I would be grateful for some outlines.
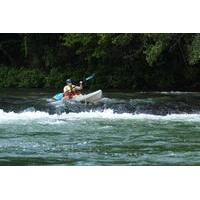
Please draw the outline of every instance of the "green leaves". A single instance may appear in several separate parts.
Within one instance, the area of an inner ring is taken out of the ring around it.
[[[130,44],[130,42],[134,39],[134,35],[136,34],[132,34],[128,33],[130,34],[115,34],[115,37],[112,38],[112,44],[116,45],[117,46],[125,46]]]
[[[189,54],[188,57],[189,64],[192,65],[197,64],[200,60],[200,34],[195,34],[194,38],[193,36],[192,44],[190,46],[189,44],[188,50]]]
[[[144,52],[145,56],[146,54],[146,59],[147,63],[151,66],[156,62],[158,58],[161,54],[163,50],[163,43],[160,41],[157,42],[153,45],[149,45],[147,49]]]
[[[146,34],[145,48],[144,53],[145,54],[147,63],[151,66],[157,62],[159,57],[162,53],[169,45],[172,38],[173,34]]]
[[[64,72],[61,72],[55,68],[52,68],[49,73],[45,78],[45,87],[50,88],[61,88],[63,87],[65,83],[64,80],[68,77],[66,77]]]
[[[20,72],[18,74],[18,78],[19,82],[17,84],[18,87],[25,88],[34,88],[43,87],[44,83],[44,76],[39,70],[31,69],[20,69]]]
[[[194,85],[198,85],[200,70],[199,66],[200,62],[200,34],[156,33],[144,33],[140,34],[132,33],[92,33],[40,34],[27,34],[0,34],[0,64],[9,67],[0,67],[0,87],[41,87],[62,88],[67,75],[75,80],[79,80],[93,73],[97,75],[93,85],[97,88],[101,87],[102,89],[107,88],[112,89],[131,88],[137,90],[152,90],[161,89],[159,90],[178,88],[182,89],[183,84],[186,88]],[[13,66],[23,66],[21,68]]]
[[[69,34],[71,33],[68,34],[64,34],[63,38],[62,36],[63,44],[68,47],[72,47],[78,44],[78,45],[83,46],[87,46],[92,40],[92,34],[88,34],[74,33]]]
[[[16,68],[12,67],[12,68],[1,66],[0,69],[0,87],[3,87],[7,88],[12,87],[17,88],[15,87],[24,88],[34,88],[43,87],[44,85],[44,75],[38,69],[34,69]]]

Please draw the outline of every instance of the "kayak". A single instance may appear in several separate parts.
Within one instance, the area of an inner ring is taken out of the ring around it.
[[[74,96],[72,99],[70,99],[71,102],[71,100],[73,101],[88,103],[94,103],[99,101],[100,99],[101,101],[102,95],[102,90],[100,90],[87,94],[82,95],[82,94]],[[69,100],[65,99],[67,100],[63,100],[65,101],[69,101]]]
[[[57,99],[53,98],[53,102],[52,100],[51,105],[58,106],[62,105],[64,103],[73,102],[90,103],[95,103],[101,100],[102,96],[102,90],[100,90],[87,94],[82,95],[82,94],[74,96],[72,99],[65,99],[61,97],[60,100],[55,100]],[[61,93],[57,95],[59,95],[63,93]]]
[[[83,102],[94,103],[100,100],[101,100],[102,96],[102,90],[97,90],[99,91],[95,91],[95,92],[83,95],[82,94],[74,96],[72,99],[72,100],[80,102]]]

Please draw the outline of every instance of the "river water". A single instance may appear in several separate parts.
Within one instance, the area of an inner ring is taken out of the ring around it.
[[[174,92],[159,92],[147,93],[143,92],[135,93],[104,93],[104,97],[101,102],[95,105],[88,105],[72,102],[60,105],[51,103],[51,98],[54,94],[54,91],[36,90],[2,90],[0,92],[0,165],[98,165],[200,165],[200,93]]]

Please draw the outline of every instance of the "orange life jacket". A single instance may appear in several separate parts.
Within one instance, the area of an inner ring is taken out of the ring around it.
[[[77,95],[76,90],[74,85],[70,86],[66,86],[64,87],[68,87],[68,90],[64,92],[64,97],[68,97],[70,100],[73,96]]]

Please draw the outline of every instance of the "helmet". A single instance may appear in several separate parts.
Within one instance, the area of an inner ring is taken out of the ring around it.
[[[66,82],[67,83],[72,83],[71,79],[67,79]]]

